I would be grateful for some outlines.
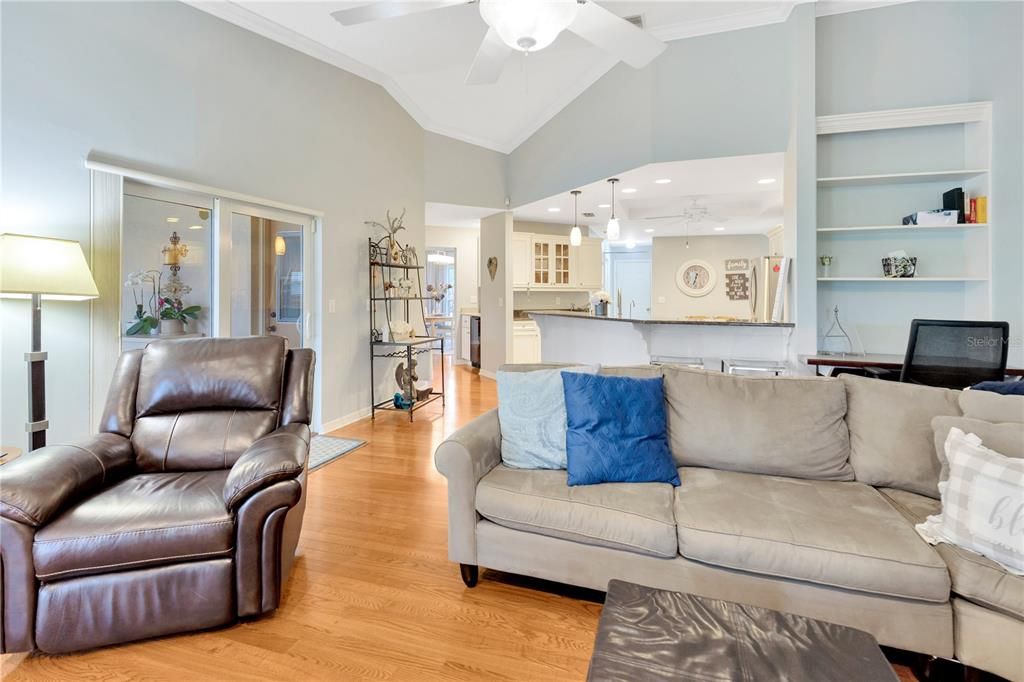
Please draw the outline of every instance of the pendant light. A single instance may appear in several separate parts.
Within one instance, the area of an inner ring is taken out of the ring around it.
[[[620,236],[620,227],[619,222],[615,215],[614,190],[615,184],[620,180],[616,178],[611,178],[606,181],[611,184],[611,216],[607,224],[607,230],[606,235],[609,240],[618,240]]]
[[[570,192],[574,197],[574,223],[570,233],[570,246],[580,246],[582,242],[582,234],[581,229],[578,224],[578,197],[582,192],[578,190],[574,190]]]

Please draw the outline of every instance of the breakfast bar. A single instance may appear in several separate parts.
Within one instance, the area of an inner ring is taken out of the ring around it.
[[[633,365],[665,362],[701,366],[707,369],[721,370],[724,363],[739,367],[744,365],[785,367],[789,365],[791,339],[794,327],[793,323],[758,322],[731,320],[702,319],[658,320],[595,316],[589,313],[560,311],[530,311],[529,315],[537,323],[541,337],[541,358],[543,362],[615,365]]]

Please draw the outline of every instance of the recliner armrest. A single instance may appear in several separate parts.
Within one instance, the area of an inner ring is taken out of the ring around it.
[[[135,457],[130,441],[122,435],[111,433],[100,433],[77,441],[44,447],[25,454],[0,468],[0,515],[7,519],[33,527],[43,526],[64,510],[74,501],[97,490],[133,468]]]
[[[239,458],[231,468],[225,483],[223,495],[226,507],[234,512],[252,493],[277,482],[296,478],[305,468],[309,447],[310,434],[308,425],[294,423],[279,428],[255,441]]]

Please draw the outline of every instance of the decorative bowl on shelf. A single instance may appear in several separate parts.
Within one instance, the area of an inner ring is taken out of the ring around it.
[[[410,323],[402,320],[395,320],[390,323],[391,339],[395,342],[403,342],[411,340],[414,335],[414,328]]]
[[[916,273],[917,257],[882,257],[882,263],[883,277],[890,278],[913,278]]]

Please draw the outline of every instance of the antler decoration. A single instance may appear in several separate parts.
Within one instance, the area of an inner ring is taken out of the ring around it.
[[[364,221],[365,224],[380,228],[386,231],[392,238],[401,230],[405,229],[403,223],[406,212],[404,208],[401,215],[395,218],[390,217],[390,210],[386,211],[386,217],[387,223],[386,225],[376,221]]]

